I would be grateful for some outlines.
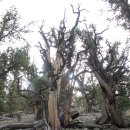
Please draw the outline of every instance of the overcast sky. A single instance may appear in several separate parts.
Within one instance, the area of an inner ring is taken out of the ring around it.
[[[40,22],[36,24],[38,25],[43,21],[41,20],[45,20],[45,27],[51,27],[55,25],[58,25],[63,16],[66,7],[67,13],[66,12],[67,22],[68,20],[67,24],[70,26],[74,24],[73,23],[75,19],[75,14],[74,16],[71,10],[70,4],[72,4],[77,7],[78,3],[82,6],[80,7],[83,8],[87,10],[89,12],[85,12],[85,11],[81,14],[82,18],[86,17],[87,23],[92,23],[96,24],[100,31],[101,30],[102,30],[109,25],[110,25],[106,19],[107,17],[111,17],[112,15],[113,14],[107,11],[111,8],[108,8],[108,4],[102,0],[0,0],[3,2],[0,2],[0,7],[1,11],[0,12],[5,12],[3,11],[14,5],[18,10],[18,11],[21,16],[21,21],[22,23],[26,23],[31,21],[35,21]],[[110,24],[114,27],[112,29],[113,31],[111,33],[116,31],[116,35],[121,35],[121,32],[116,30],[118,28],[114,24]],[[115,39],[116,39],[116,37],[112,35],[108,38]],[[124,29],[120,30],[123,31],[123,30]]]
[[[78,4],[78,2],[81,6],[81,8],[83,8],[87,10],[87,11],[82,13],[81,16],[82,16],[81,19],[84,19],[85,16],[88,24],[92,23],[96,25],[99,31],[101,31],[108,27],[109,25],[110,29],[103,34],[104,37],[109,39],[110,41],[121,40],[122,42],[125,41],[126,37],[129,37],[129,33],[128,33],[121,28],[116,26],[117,23],[115,22],[109,23],[106,19],[108,18],[106,17],[112,18],[113,14],[112,12],[108,12],[110,9],[107,3],[102,0],[0,0],[0,11],[2,14],[5,10],[14,5],[18,10],[18,11],[21,16],[21,23],[24,24],[28,23],[31,21],[35,21],[36,23],[35,27],[33,27],[33,31],[34,29],[35,33],[30,34],[27,38],[27,39],[33,47],[35,45],[40,38],[40,36],[37,32],[38,32],[38,27],[41,24],[42,20],[45,20],[45,27],[46,29],[54,26],[58,26],[59,22],[62,20],[65,9],[66,7],[66,12],[67,24],[68,26],[72,26],[74,22],[75,18],[71,10],[70,4],[72,4],[75,6],[79,5]],[[36,58],[38,54],[38,50],[37,52],[34,48],[31,50],[31,54],[36,63],[40,66],[39,58]]]

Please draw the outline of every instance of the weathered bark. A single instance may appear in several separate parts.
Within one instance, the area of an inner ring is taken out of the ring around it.
[[[71,114],[71,109],[72,99],[73,93],[75,82],[76,81],[71,81],[71,82],[68,86],[68,93],[66,106],[65,110],[65,114],[64,125],[68,125],[72,115]]]
[[[94,73],[96,78],[97,78],[100,84],[102,92],[104,102],[105,112],[106,110],[105,114],[105,118],[103,115],[103,117],[100,121],[99,123],[102,124],[107,122],[108,120],[109,122],[109,116],[111,120],[116,126],[120,127],[123,127],[123,121],[124,123],[123,118],[123,116],[122,118],[120,114],[119,116],[117,104],[115,103],[117,103],[114,95],[115,95],[113,91],[112,92],[112,87],[110,87],[108,83],[105,82],[99,74],[95,71]]]
[[[111,120],[114,124],[115,125],[118,127],[124,127],[128,126],[126,127],[130,126],[130,122],[126,121],[122,116],[122,115],[119,114],[117,102],[115,96],[115,91],[112,89],[116,87],[112,85],[115,85],[110,83],[112,82],[110,80],[108,84],[105,80],[104,81],[105,77],[104,78],[96,71],[94,71],[94,74],[98,81],[99,81],[101,88],[103,96],[105,109],[106,109],[107,118],[103,120],[103,122],[101,123],[109,121],[108,117],[109,119],[109,116]],[[93,52],[94,51],[90,50],[90,54],[93,56],[94,56]]]
[[[113,98],[114,95],[110,87],[102,78],[95,70],[94,74],[97,79],[101,85],[103,90],[104,89],[106,91],[107,95],[104,95],[107,96],[108,95],[110,98]]]
[[[117,102],[115,98],[116,97],[113,97],[112,101],[110,96],[109,98],[109,94],[105,91],[102,89],[102,91],[104,102],[104,112],[102,117],[99,122],[99,124],[104,124],[109,122],[110,121],[115,125],[118,127],[122,128],[127,127],[129,127],[130,125],[130,121],[127,120],[123,118],[123,117],[119,112]],[[104,86],[100,87],[103,88],[103,87]]]
[[[109,98],[106,97],[104,100],[105,100],[105,108],[107,112],[107,117],[110,117],[111,121],[117,126],[120,127],[124,127],[124,121],[123,117],[119,114],[115,99],[114,100],[113,102],[110,102]]]
[[[57,91],[50,91],[48,103],[48,108],[49,118],[49,122],[51,126],[51,129],[54,130],[58,130],[56,129],[60,130],[60,124],[58,116],[58,112],[57,109],[58,111],[57,106]]]
[[[59,70],[60,70],[62,65],[63,65],[63,62],[59,53],[60,50],[58,49],[56,53],[58,54],[56,54],[57,58],[56,56],[56,61],[54,66],[55,70],[54,73],[57,74]],[[57,81],[57,100],[59,106],[59,104],[60,90],[61,86],[61,77],[59,77],[59,79]],[[62,76],[62,71],[61,74]]]
[[[73,88],[74,90],[73,86],[69,86],[68,89],[68,93],[66,106],[65,111],[65,116],[64,125],[68,125],[71,117],[70,113],[71,109],[72,98],[73,92]]]
[[[96,71],[94,72],[95,76],[99,82],[101,87],[103,97],[105,110],[106,111],[105,114],[105,118],[103,115],[103,117],[100,121],[100,122],[98,123],[103,124],[111,120],[114,124],[115,125],[118,127],[125,127],[130,125],[127,120],[126,122],[125,119],[123,119],[122,115],[119,114],[117,102],[115,96],[115,91],[112,91],[112,84],[108,83],[110,84],[106,83],[106,82]],[[127,125],[126,123],[127,121]]]

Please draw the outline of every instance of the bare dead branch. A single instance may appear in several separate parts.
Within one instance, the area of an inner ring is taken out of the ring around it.
[[[68,45],[67,46],[69,46],[72,42],[75,36],[74,36],[74,32],[77,26],[77,27],[80,20],[79,20],[80,18],[81,11],[83,11],[84,9],[82,9],[82,10],[80,9],[80,4],[78,8],[78,11],[77,12],[76,11],[74,11],[74,8],[73,5],[70,6],[72,7],[72,10],[74,14],[77,14],[77,18],[76,18],[75,25],[72,27],[72,29],[71,29],[69,38],[66,40],[66,43],[68,43]],[[68,42],[69,42],[69,43]]]
[[[31,93],[35,95],[40,95],[38,93],[32,90],[31,90],[25,89],[27,90],[19,90],[19,92],[27,92]]]
[[[47,38],[43,30],[43,25],[44,21],[43,21],[41,26],[40,27],[39,33],[40,33],[42,37],[45,42],[47,48],[50,48],[50,46]]]
[[[95,32],[96,35],[101,35],[102,34],[110,28],[107,28],[102,31],[98,33]]]

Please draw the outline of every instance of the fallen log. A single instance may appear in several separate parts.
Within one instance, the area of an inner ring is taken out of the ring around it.
[[[46,122],[40,121],[34,121],[36,122],[26,123],[19,123],[9,124],[1,126],[0,125],[0,130],[7,130],[5,129],[10,130],[21,129],[34,128],[39,128],[44,127],[45,130],[49,130],[49,128],[48,124],[44,123]]]
[[[75,127],[80,128],[99,128],[101,129],[104,128],[100,125],[94,124],[75,124]]]
[[[6,129],[10,130],[19,129],[23,129],[32,128],[37,124],[33,123],[14,123],[16,124],[11,124],[0,126],[0,130]]]
[[[64,127],[67,128],[77,128],[81,129],[86,128],[91,128],[89,129],[94,128],[98,128],[103,129],[103,126],[96,124],[91,123],[87,124],[83,124],[83,123],[77,120],[78,121],[74,121],[68,122],[70,123],[66,126]]]
[[[77,128],[81,129],[86,128],[90,129],[99,128],[101,130],[105,129],[109,130],[113,129],[111,130],[118,130],[118,127],[114,126],[116,125],[111,124],[107,124],[101,125],[95,124],[91,123],[93,124],[89,123],[91,124],[86,124],[80,123],[76,122],[78,123],[70,123],[70,126],[68,127],[73,128]]]

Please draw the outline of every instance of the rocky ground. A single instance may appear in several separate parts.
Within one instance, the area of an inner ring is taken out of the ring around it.
[[[6,125],[6,124],[21,123],[29,123],[33,121],[34,119],[34,115],[32,114],[21,114],[21,118],[20,118],[16,116],[14,117],[16,118],[3,117],[5,118],[1,117],[3,118],[0,117],[0,126]],[[95,120],[101,116],[101,113],[84,113],[80,115],[76,120],[78,120],[82,122],[84,124],[88,124],[92,123],[91,124],[95,122]],[[83,129],[65,129],[68,130],[91,130],[86,128],[85,128]],[[103,129],[106,130],[115,130],[114,126],[113,128],[107,127],[109,128]],[[120,130],[130,130],[130,128],[128,129],[129,128],[125,129],[124,128],[122,129],[117,129]],[[99,130],[99,128],[95,128],[92,130]],[[64,130],[63,128],[62,130]]]
[[[33,121],[34,119],[34,114],[21,114],[21,117],[18,117],[17,114],[14,118],[8,117],[4,117],[0,118],[0,126],[8,124],[19,123],[28,123]]]
[[[82,114],[76,119],[82,121],[84,125],[85,124],[88,123],[89,124],[90,123],[94,123],[96,120],[97,119],[100,117],[101,117],[101,113],[84,113]]]

